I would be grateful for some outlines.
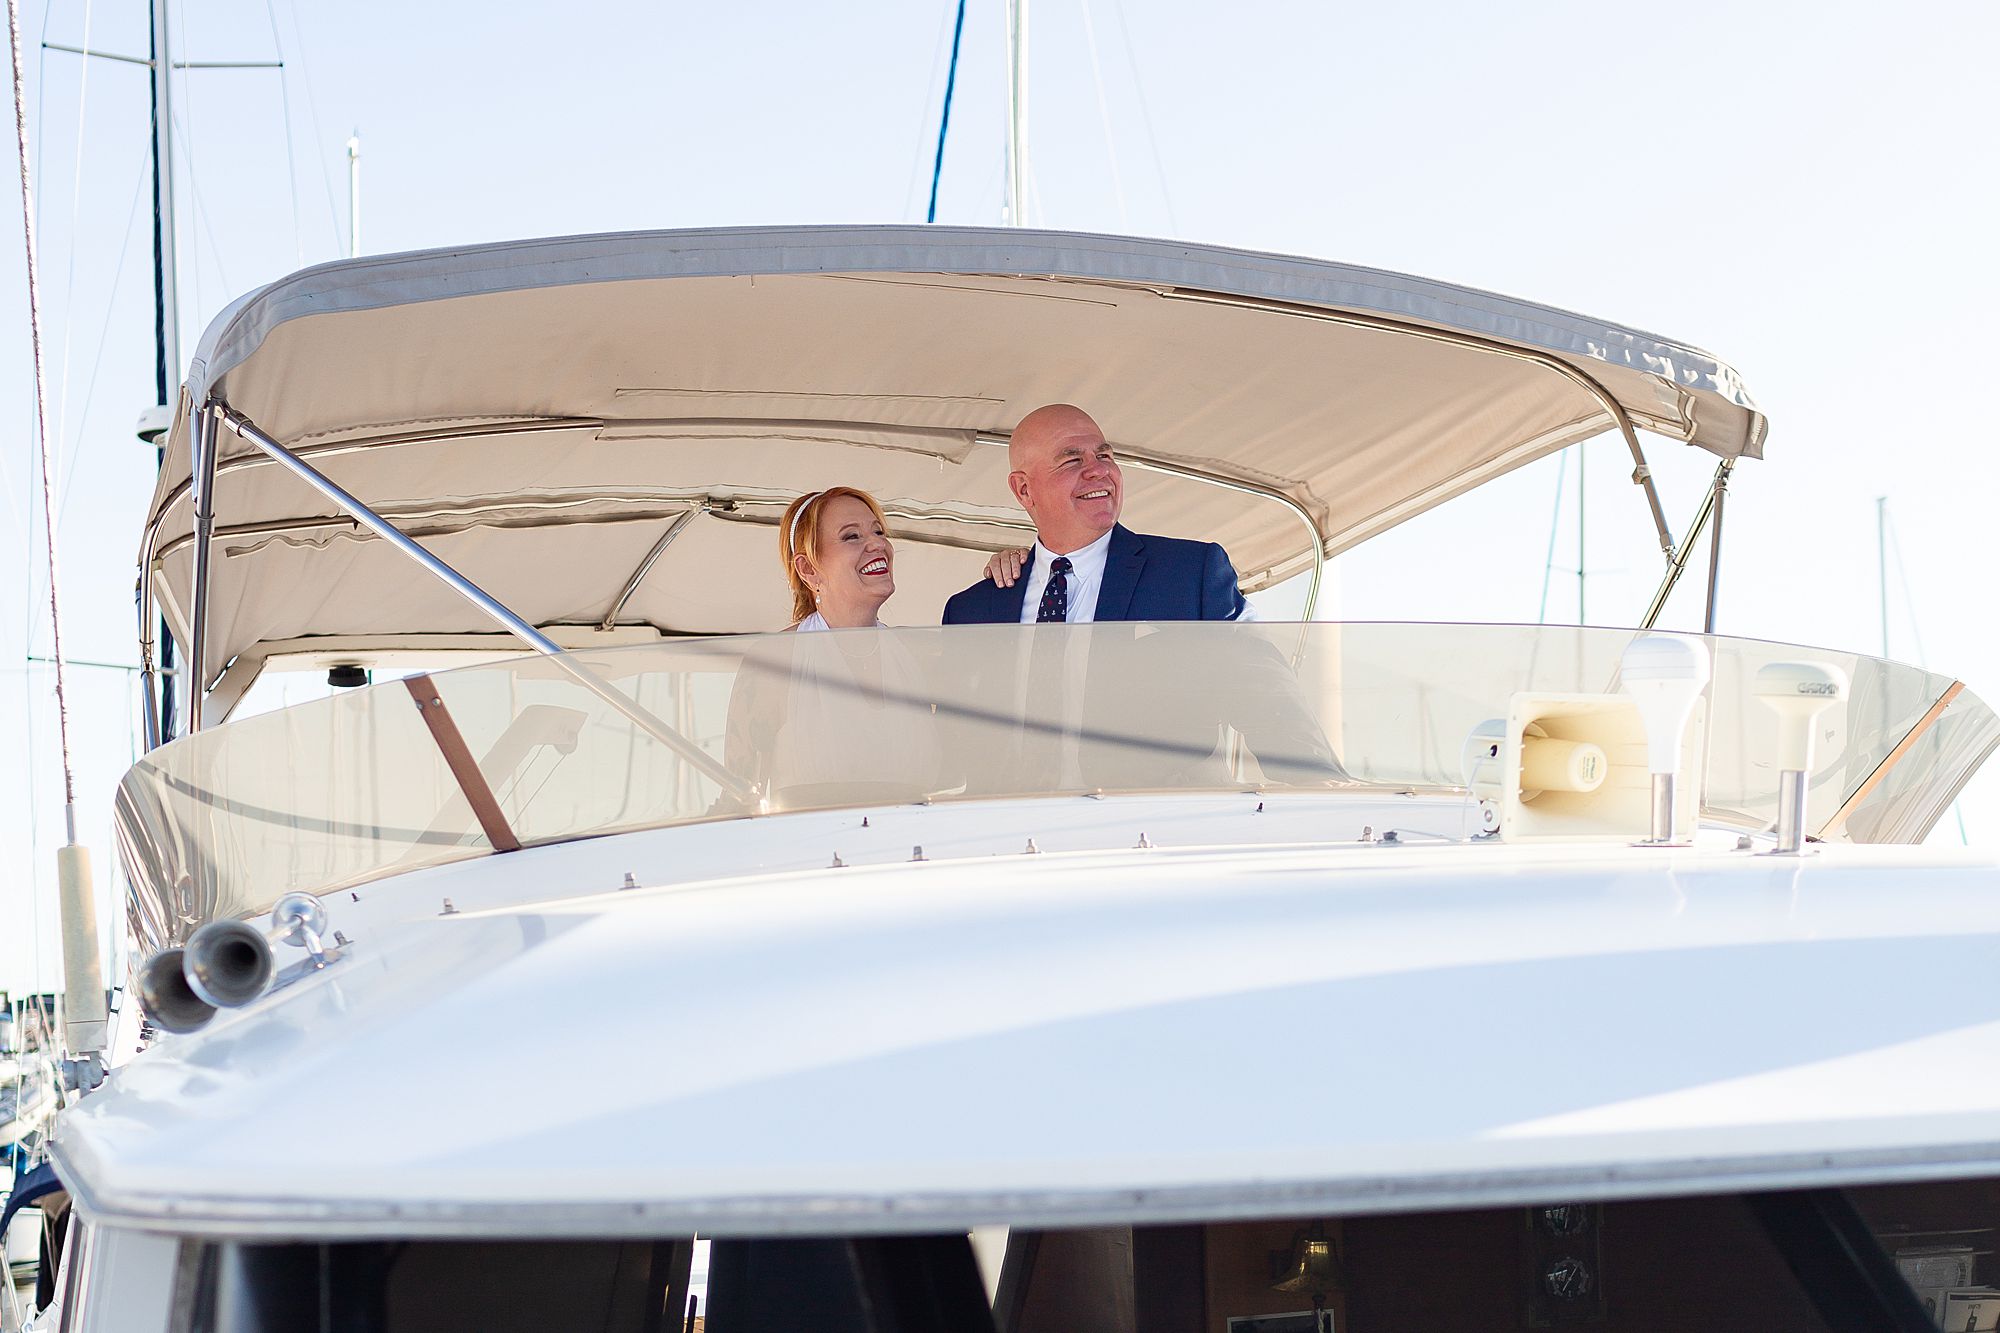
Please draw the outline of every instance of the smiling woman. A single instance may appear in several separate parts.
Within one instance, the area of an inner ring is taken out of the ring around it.
[[[880,625],[880,608],[894,592],[893,550],[883,509],[871,494],[851,487],[837,486],[802,496],[786,509],[780,523],[780,547],[793,597],[793,629],[858,628]]]

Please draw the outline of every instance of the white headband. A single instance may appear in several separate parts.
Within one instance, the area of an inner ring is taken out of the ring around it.
[[[815,491],[803,497],[793,512],[788,534],[788,542],[795,554],[799,551],[798,540],[798,530],[800,521],[812,502],[825,493],[824,491]]]

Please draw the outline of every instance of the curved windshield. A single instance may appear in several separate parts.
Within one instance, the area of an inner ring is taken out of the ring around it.
[[[691,822],[902,802],[1227,790],[1464,790],[1470,736],[1525,695],[1615,696],[1620,658],[1636,631],[1552,626],[1401,624],[1108,624],[968,626],[680,640],[550,658],[528,657],[375,685],[211,729],[153,751],[128,772],[117,797],[121,847],[130,877],[161,916],[193,921],[260,910],[289,889],[317,891],[509,847]],[[1695,747],[1702,818],[1752,831],[1776,819],[1775,716],[1749,693],[1752,675],[1769,661],[1807,660],[1838,665],[1853,681],[1848,698],[1819,715],[1805,827],[1858,841],[1916,841],[2000,738],[1994,714],[1947,677],[1850,654],[1712,637],[1713,671]],[[139,924],[155,940],[176,933],[165,919]]]

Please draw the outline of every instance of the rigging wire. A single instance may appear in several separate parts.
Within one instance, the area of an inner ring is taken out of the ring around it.
[[[46,160],[46,99],[47,85],[46,70],[48,54],[47,36],[53,0],[45,0],[39,31],[43,34],[44,40],[38,44],[36,80],[35,134],[34,155],[35,160]],[[43,221],[38,212],[37,225]]]
[[[1130,232],[1130,221],[1115,144],[1115,140],[1098,50],[1089,0],[1080,0],[1086,43],[1105,140],[1113,187],[1122,230]]]
[[[344,235],[324,153],[316,153],[331,223],[336,255],[345,254],[350,247],[343,243]],[[310,75],[302,72],[302,81],[305,87],[309,118],[312,126],[314,143],[325,143],[312,82]],[[311,69],[310,58],[306,50],[304,29],[299,20],[296,4],[287,1],[297,39],[296,45],[302,71]]]
[[[926,221],[931,224],[936,221],[938,196],[960,55],[966,10],[966,0],[958,0],[937,141]]]
[[[1179,229],[1152,119],[1123,8],[1122,0],[1111,0],[1112,13],[1118,24],[1123,41],[1128,67],[1131,73],[1145,131],[1155,169],[1170,230],[1178,235]]]
[[[1916,650],[1918,665],[1928,672],[1928,656],[1922,640],[1920,627],[1916,613],[1916,605],[1901,548],[1900,537],[1893,519],[1887,512],[1885,503],[1884,508],[1884,525],[1904,599],[1905,611]],[[1969,837],[1960,800],[1954,800],[1951,806],[1962,845],[1969,845]]]
[[[187,162],[186,180],[191,200],[191,210],[206,240],[225,291],[235,290],[228,277],[221,247],[214,231],[212,211],[207,208],[199,183],[199,177],[194,165],[191,126],[176,119],[175,128],[179,131],[178,140],[184,149]],[[197,262],[193,264],[196,308],[202,310],[200,292],[200,267],[197,250]]]
[[[950,28],[950,10],[940,12],[937,34],[933,43],[933,63],[924,87],[925,98],[918,121],[918,128],[908,181],[906,185],[904,207],[906,213],[914,208],[920,189],[923,169],[930,145],[929,124],[932,91],[938,85],[938,75],[944,63],[946,47],[946,35]]]
[[[1559,455],[1558,473],[1550,527],[1549,541],[1545,560],[1544,575],[1537,617],[1537,624],[1545,624],[1555,558],[1555,552],[1560,522],[1569,451],[1565,449]]]
[[[1884,513],[1888,547],[1893,560],[1904,599],[1905,613],[1915,646],[1918,665],[1928,671],[1928,657],[1921,635],[1921,631],[1915,611],[1915,604],[1901,549],[1899,535],[1893,516]]]
[[[296,261],[300,267],[304,266],[300,200],[293,132],[288,87],[289,72],[286,66],[283,46],[273,0],[266,0],[266,8],[273,40],[274,52],[278,65],[282,117],[284,129],[288,178],[290,190]]]
[[[55,516],[47,430],[47,383],[41,329],[39,279],[32,182],[28,140],[18,0],[7,0],[7,8],[13,79],[13,97],[20,178],[26,262],[30,332],[35,388],[36,446],[41,482],[51,618],[52,655],[55,659],[55,687],[65,794],[65,818],[69,841],[75,843],[75,785],[70,747],[66,672],[63,660]]]
[[[117,300],[140,202],[144,196],[149,172],[150,145],[148,151],[141,156],[137,182],[130,206],[121,247],[110,286],[103,326],[99,336],[97,352],[83,399],[77,431],[77,446],[70,451],[59,492],[57,519],[59,525],[66,520],[68,506],[72,496],[74,475],[88,440],[87,427],[107,349],[111,342],[110,329],[117,312]]]
[[[74,327],[76,258],[79,247],[76,243],[81,206],[81,183],[84,175],[90,60],[87,56],[81,62],[72,187],[72,211],[66,240],[68,249],[63,304],[63,334],[54,449],[59,460],[68,446],[67,416],[70,400],[71,353]],[[94,6],[92,0],[85,0],[82,44],[86,50],[90,49]]]

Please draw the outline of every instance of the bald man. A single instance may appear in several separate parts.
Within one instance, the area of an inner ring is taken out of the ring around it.
[[[943,616],[944,624],[1249,619],[1234,568],[1220,545],[1133,533],[1119,523],[1123,497],[1122,473],[1110,445],[1091,416],[1071,404],[1050,404],[1028,414],[1015,429],[1009,445],[1009,488],[1036,525],[1037,539],[1026,567],[1010,587],[987,578],[948,599]]]

